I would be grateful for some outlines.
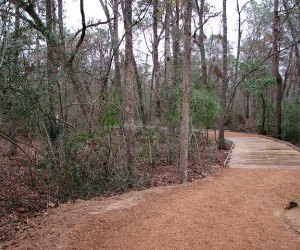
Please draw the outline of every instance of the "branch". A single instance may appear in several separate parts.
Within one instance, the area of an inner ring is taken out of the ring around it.
[[[78,53],[79,49],[82,44],[85,37],[86,31],[87,25],[86,27],[85,15],[83,3],[84,0],[80,0],[80,9],[82,22],[82,26],[81,35],[79,41],[78,41],[74,50],[71,55],[70,59],[68,60],[67,65],[71,66],[72,65],[76,55]]]
[[[110,19],[105,21],[100,21],[96,23],[91,23],[93,24],[86,25],[86,29],[91,27],[95,27],[99,25],[106,24],[113,20],[113,18]],[[71,40],[73,41],[78,35],[79,33],[83,31],[83,28],[80,29],[76,32]]]
[[[219,13],[216,13],[207,17],[203,22],[201,26],[200,24],[199,28],[198,26],[194,33],[193,37],[196,39],[196,35],[198,30],[202,28],[209,20],[211,18],[213,18],[219,16],[221,12],[217,12]]]
[[[34,4],[30,2],[28,3],[27,3],[22,0],[8,0],[13,4],[18,8],[18,7],[22,9],[29,14],[29,15],[33,20],[33,21],[23,16],[22,15],[22,19],[26,20],[33,28],[41,32],[41,33],[46,39],[53,40],[53,37],[52,37],[50,32],[48,32],[46,27],[34,9]]]
[[[225,109],[225,111],[223,115],[223,122],[225,119],[225,115],[226,117],[227,112],[232,101],[237,88],[246,77],[258,69],[262,64],[275,55],[279,54],[284,51],[294,46],[295,46],[300,43],[300,40],[297,41],[284,48],[279,50],[275,53],[269,53],[267,57],[260,62],[258,64],[245,74],[242,77],[234,86],[233,89],[233,93],[230,98],[228,103]]]

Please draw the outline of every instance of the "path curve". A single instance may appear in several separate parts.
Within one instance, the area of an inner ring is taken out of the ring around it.
[[[66,204],[52,211],[35,229],[29,230],[25,236],[11,248],[22,249],[290,249],[299,249],[300,243],[300,235],[285,222],[290,218],[285,213],[283,207],[291,198],[300,200],[300,169],[278,169],[278,157],[273,164],[276,168],[265,168],[263,163],[260,168],[228,168],[221,170],[215,175],[190,184],[129,193],[108,199],[84,201],[73,204]],[[237,164],[250,166],[246,160],[253,160],[252,156],[241,150],[247,141],[231,138],[236,144],[229,165]],[[284,168],[292,162],[300,167],[300,163],[296,160],[300,153],[296,153],[292,161],[287,157],[287,162],[281,164]],[[254,146],[255,139],[251,139],[251,150],[264,151],[262,144]],[[240,161],[235,160],[238,154]],[[262,155],[261,160],[267,158]],[[245,158],[241,160],[242,154]]]
[[[300,169],[300,153],[290,146],[282,142],[257,136],[247,137],[232,137],[228,136],[227,139],[231,140],[234,144],[234,148],[233,148],[229,163],[229,166],[233,168],[247,168],[270,169]]]

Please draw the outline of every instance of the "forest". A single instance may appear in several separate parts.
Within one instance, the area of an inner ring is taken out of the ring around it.
[[[222,9],[218,10],[210,0],[137,0],[133,1],[113,0],[99,0],[97,7],[103,14],[99,20],[90,20],[86,18],[85,8],[90,2],[82,0],[75,2],[59,0],[0,0],[0,158],[0,217],[4,218],[13,210],[30,213],[68,200],[121,193],[133,189],[142,189],[154,185],[151,179],[155,172],[164,171],[172,166],[172,179],[166,183],[182,183],[211,174],[215,165],[222,165],[230,146],[223,135],[225,130],[259,133],[300,145],[300,2],[296,0],[222,0]],[[66,12],[69,4],[77,6],[77,13],[81,20],[81,28],[76,31],[71,30],[66,20]],[[236,17],[235,35],[228,28],[228,15]],[[234,4],[235,13],[228,13],[228,3]],[[208,26],[215,25],[211,31]]]

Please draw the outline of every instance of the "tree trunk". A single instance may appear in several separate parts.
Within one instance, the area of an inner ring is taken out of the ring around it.
[[[110,21],[109,24],[109,29],[112,41],[112,45],[113,49],[114,57],[115,70],[114,83],[117,93],[120,99],[121,97],[121,80],[119,52],[119,39],[118,35],[119,19],[119,11],[118,13],[119,7],[119,1],[117,0],[112,0],[111,3],[113,10],[113,15],[114,13],[113,20],[113,26]],[[111,19],[107,4],[107,1],[100,0],[100,2],[106,16],[107,20]]]
[[[143,93],[142,82],[140,78],[136,61],[134,57],[133,58],[134,69],[136,81],[138,91],[139,103],[139,109],[141,116],[141,118],[143,125],[146,125],[147,120],[146,115],[144,101]]]
[[[207,66],[207,62],[206,57],[204,40],[205,38],[204,27],[203,29],[204,23],[203,24],[204,14],[204,10],[205,0],[201,0],[200,4],[200,8],[198,5],[198,0],[196,0],[198,12],[199,18],[200,35],[199,36],[199,46],[201,58],[201,63],[202,79],[203,85],[208,88],[208,81]]]
[[[273,31],[273,40],[274,38],[273,47],[273,53],[276,54],[272,57],[273,63],[273,72],[276,79],[276,104],[275,125],[275,137],[279,138],[281,135],[281,107],[282,93],[281,95],[282,89],[282,78],[279,71],[279,53],[278,55],[279,47],[278,43],[279,35],[279,31],[280,21],[278,11],[278,0],[274,0],[274,10]]]
[[[135,139],[134,141],[135,134],[134,103],[134,94],[133,71],[133,58],[132,35],[132,2],[124,0],[125,4],[123,16],[124,16],[125,41],[125,84],[126,88],[125,93],[125,129],[127,152],[127,165],[130,177],[131,178],[129,185],[134,183],[130,182],[134,180],[135,172],[134,158],[135,148]]]
[[[287,20],[288,26],[291,32],[292,40],[295,45],[294,49],[295,49],[296,64],[297,70],[297,85],[300,89],[300,59],[299,44],[295,44],[297,40],[297,30],[296,30],[294,25],[292,22],[290,17],[289,16]],[[283,0],[284,9],[286,13],[288,13],[288,9],[286,0]]]
[[[46,10],[46,24],[47,30],[50,35],[46,38],[47,50],[47,71],[48,91],[49,111],[48,115],[49,119],[49,134],[52,144],[56,146],[59,131],[57,129],[56,118],[57,112],[56,110],[57,108],[55,104],[56,103],[55,92],[55,84],[57,72],[56,47],[53,25],[54,21],[52,6],[52,0],[45,0]]]
[[[172,32],[172,38],[173,44],[172,42],[173,54],[173,85],[175,85],[179,84],[179,77],[180,73],[179,69],[180,63],[180,32],[179,28],[180,14],[180,1],[177,0],[176,3],[175,16],[173,21]]]
[[[189,143],[188,139],[189,131],[189,93],[190,89],[191,69],[191,24],[192,4],[191,0],[187,0],[183,2],[184,10],[184,55],[183,70],[184,68],[183,75],[183,92],[182,115],[180,136],[180,163],[179,168],[180,174],[179,179],[180,183],[186,183],[188,180],[188,147]]]
[[[237,51],[235,64],[234,69],[234,78],[233,85],[234,87],[237,83],[238,75],[238,70],[240,57],[241,47],[241,39],[242,35],[241,24],[242,26],[241,18],[241,14],[242,10],[240,8],[239,4],[239,0],[236,0],[236,4],[238,16],[238,34],[237,47]],[[240,93],[239,88],[237,88],[235,93],[232,94],[234,94],[235,102],[235,107],[239,107],[239,103]]]
[[[226,112],[226,99],[228,84],[228,70],[227,68],[228,62],[227,47],[228,49],[227,32],[227,25],[226,0],[223,0],[223,13],[222,17],[223,21],[223,35],[222,39],[223,57],[223,63],[222,82],[221,103],[221,117],[219,125],[219,130],[218,147],[221,149],[226,147],[224,133],[224,127]]]
[[[158,48],[159,44],[158,33],[158,18],[157,16],[159,11],[158,8],[158,0],[154,0],[152,1],[153,7],[153,44],[152,48],[153,58],[153,65],[154,81],[155,101],[155,123],[158,124],[161,118],[161,110],[160,91],[160,78],[159,59]]]
[[[172,71],[171,64],[171,42],[170,38],[171,10],[172,12],[171,0],[166,0],[166,4],[165,25],[165,71],[166,93],[166,102],[168,109],[166,113],[168,114],[167,121],[168,119],[167,130],[167,135],[166,135],[168,146],[167,159],[167,163],[172,165],[173,161],[173,138],[174,136],[173,131],[173,127],[174,127],[171,115],[172,114],[170,113],[175,111],[171,108],[173,107],[172,100],[172,74],[171,69]]]
[[[251,94],[247,93],[245,95],[245,116],[247,120],[250,116],[250,95]]]
[[[12,82],[13,81],[18,81],[19,76],[18,57],[19,59],[20,48],[16,42],[16,46],[17,46],[14,50],[13,59],[14,67],[12,71],[13,74],[12,78]],[[17,125],[16,120],[17,118],[14,110],[12,110],[11,115],[9,127],[9,135],[14,142],[17,138]],[[17,41],[20,37],[20,24],[19,9],[17,6],[16,11],[14,29],[14,40]],[[8,155],[9,157],[13,157],[16,153],[17,151],[17,147],[16,143],[12,142],[10,145]],[[13,82],[11,83],[14,84]]]

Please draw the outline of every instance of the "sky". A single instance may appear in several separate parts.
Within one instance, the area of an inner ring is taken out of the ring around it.
[[[66,0],[66,22],[67,26],[71,29],[78,30],[81,26],[81,19],[79,5],[79,0]],[[237,21],[236,0],[227,0],[227,11],[228,33],[228,40],[233,44],[235,44],[237,40]],[[93,22],[101,21],[105,21],[106,19],[99,0],[87,0],[84,2],[84,6],[86,17],[87,22],[93,20]],[[222,14],[218,18],[210,19],[209,23],[204,26],[206,35],[208,37],[211,33],[218,34],[221,32],[221,22]],[[206,0],[209,4],[214,6],[218,12],[222,12],[222,0]],[[239,0],[240,7],[241,6],[250,0]],[[122,25],[119,26],[122,27]]]

